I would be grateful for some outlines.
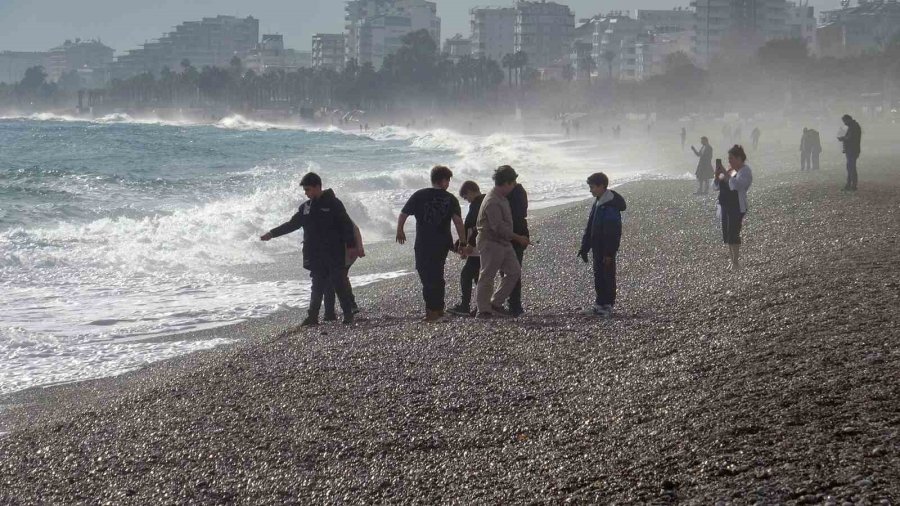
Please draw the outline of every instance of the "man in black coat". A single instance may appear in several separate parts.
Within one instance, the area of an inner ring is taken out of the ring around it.
[[[838,138],[843,144],[843,150],[846,156],[847,164],[847,184],[843,191],[856,191],[858,179],[857,174],[857,161],[861,153],[861,143],[862,131],[858,122],[853,119],[850,115],[845,115],[841,118],[848,129],[844,136]]]
[[[527,192],[521,184],[517,184],[507,197],[509,203],[513,222],[513,231],[515,234],[530,238],[527,221],[528,209],[528,199]],[[524,314],[524,310],[522,302],[522,280],[520,278],[508,300],[508,310],[512,316],[520,316]],[[520,266],[523,264],[524,254],[527,247],[513,241],[513,247]]]
[[[324,294],[329,285],[333,285],[343,312],[343,323],[348,324],[353,322],[352,300],[347,284],[341,282],[346,275],[345,265],[348,249],[352,251],[356,248],[354,226],[344,206],[331,189],[323,191],[321,178],[316,173],[308,173],[302,179],[300,183],[309,199],[301,205],[298,212],[287,222],[273,229],[260,237],[263,242],[304,228],[303,254],[303,267],[311,272],[312,290],[308,315],[302,326],[317,325]]]

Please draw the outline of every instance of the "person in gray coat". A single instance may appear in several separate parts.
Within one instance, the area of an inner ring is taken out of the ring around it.
[[[697,195],[705,195],[709,193],[710,183],[714,176],[714,171],[712,163],[713,155],[713,149],[709,143],[709,139],[705,136],[701,138],[701,147],[699,151],[692,145],[691,148],[695,155],[699,157],[699,160],[695,175],[698,181],[698,188]]]

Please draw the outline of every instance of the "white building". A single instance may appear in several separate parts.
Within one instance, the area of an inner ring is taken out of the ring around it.
[[[807,4],[800,3],[800,4],[793,3],[789,5],[787,10],[788,16],[786,37],[797,39],[801,39],[805,42],[811,53],[817,52],[817,40],[816,36],[817,28],[817,22],[813,6],[809,6],[807,0]]]
[[[343,34],[326,34],[320,33],[314,35],[312,39],[312,66],[315,68],[325,68],[339,71],[344,68],[345,58],[345,38]]]
[[[403,37],[412,32],[427,30],[437,46],[441,41],[441,21],[437,14],[436,3],[423,0],[351,0],[346,3],[345,30],[346,39],[345,62],[354,59],[360,64],[370,63],[377,69],[381,67],[385,58],[394,53],[401,47]]]
[[[480,59],[490,59],[500,62],[504,55],[515,53],[515,32],[517,13],[516,8],[475,8],[470,10],[471,22],[471,40],[473,57]]]
[[[573,34],[575,27],[575,17],[569,6],[543,1],[517,1],[516,6],[517,15],[515,29],[515,52],[522,51],[527,55],[529,66],[533,68],[541,68],[564,65],[568,63],[568,58],[571,53],[573,42]]]
[[[264,74],[270,71],[283,70],[287,72],[295,71],[300,68],[312,66],[312,53],[307,51],[298,51],[291,49],[284,49],[283,35],[263,34],[262,40],[258,46],[243,56],[243,64],[246,69],[251,70],[258,74]]]
[[[634,19],[640,21],[649,30],[657,34],[693,31],[695,22],[694,12],[692,10],[679,7],[674,9],[664,10],[655,10],[639,9],[635,11]]]
[[[842,9],[821,12],[821,22],[817,33],[819,52],[821,56],[845,57],[859,55],[866,52],[883,51],[900,32],[900,3],[895,0],[859,0],[856,7],[848,6]]]
[[[595,61],[598,75],[605,76],[611,72],[611,78],[636,79],[637,72],[636,68],[637,62],[636,44],[646,41],[648,33],[641,22],[622,14],[613,14],[607,17],[595,21],[594,26],[593,46],[592,55]]]
[[[694,46],[694,54],[701,65],[706,66],[718,55],[726,55],[730,57],[751,56],[763,45],[770,40],[788,37],[788,4],[786,0],[694,0],[696,36]]]
[[[472,57],[472,44],[470,39],[465,38],[460,34],[456,34],[455,36],[446,40],[443,49],[443,53],[449,56],[450,59],[457,62],[464,57]]]

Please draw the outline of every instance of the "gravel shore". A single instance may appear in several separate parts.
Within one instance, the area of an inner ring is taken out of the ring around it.
[[[538,244],[527,252],[525,274],[526,317],[496,323],[461,319],[430,325],[418,322],[421,304],[417,279],[412,275],[360,291],[367,317],[351,327],[330,324],[311,331],[295,329],[295,318],[231,328],[249,337],[239,344],[158,364],[127,376],[9,397],[5,421],[13,431],[0,440],[0,503],[371,503],[642,502],[895,504],[900,499],[900,188],[891,158],[860,160],[860,192],[844,194],[839,166],[812,175],[753,167],[756,178],[744,235],[745,269],[732,273],[715,222],[713,197],[694,197],[690,181],[636,183],[620,189],[629,206],[620,261],[620,301],[616,318],[604,321],[576,315],[593,300],[591,272],[574,255],[589,204],[563,207],[532,220]],[[458,262],[450,262],[448,303],[456,302]]]

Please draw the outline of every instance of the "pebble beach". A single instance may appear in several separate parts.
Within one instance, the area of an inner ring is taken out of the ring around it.
[[[300,330],[301,313],[284,313],[268,320],[207,331],[236,343],[168,361],[117,377],[16,393],[0,400],[0,504],[87,504],[482,503],[896,504],[900,498],[900,187],[893,156],[872,156],[860,160],[860,191],[843,193],[843,171],[836,154],[818,173],[800,173],[750,153],[755,178],[744,235],[743,269],[732,273],[716,222],[714,196],[697,197],[692,181],[644,181],[616,188],[629,201],[619,265],[619,300],[615,317],[606,321],[577,314],[594,300],[590,267],[575,257],[590,203],[585,202],[542,211],[530,219],[536,244],[526,252],[523,292],[527,315],[516,319],[488,322],[457,318],[439,324],[421,324],[421,295],[415,274],[359,289],[364,314],[352,327],[333,324]],[[412,249],[383,244],[371,260],[412,271]],[[460,261],[448,261],[448,304],[457,302]]]

